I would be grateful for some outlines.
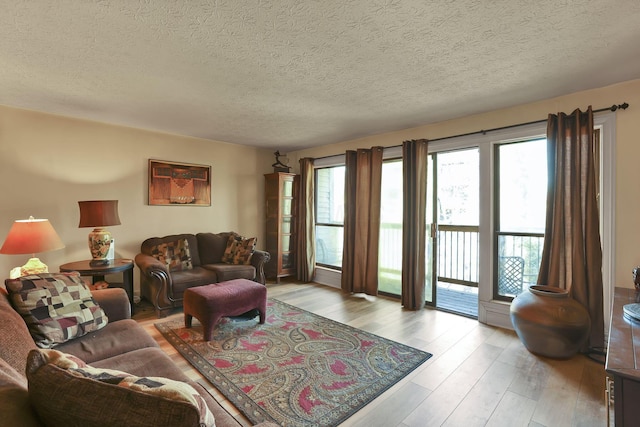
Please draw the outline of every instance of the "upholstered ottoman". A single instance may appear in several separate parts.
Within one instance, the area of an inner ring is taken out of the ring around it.
[[[235,279],[228,281],[185,289],[183,303],[185,327],[190,328],[192,324],[192,318],[196,317],[203,326],[203,336],[206,341],[212,341],[214,327],[222,317],[241,315],[256,308],[259,312],[259,321],[262,325],[265,321],[267,288],[263,285],[247,279]]]

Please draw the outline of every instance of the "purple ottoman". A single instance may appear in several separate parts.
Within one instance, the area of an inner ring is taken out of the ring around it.
[[[196,317],[202,325],[204,340],[211,341],[213,336],[213,330],[221,317],[241,315],[256,308],[259,312],[259,321],[262,325],[265,321],[267,288],[263,285],[247,279],[236,279],[228,281],[185,289],[183,304],[185,327],[189,329],[192,325],[192,318]]]

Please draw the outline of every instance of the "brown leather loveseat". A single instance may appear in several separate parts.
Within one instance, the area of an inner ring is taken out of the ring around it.
[[[242,262],[236,263],[222,262],[231,236],[240,237],[234,232],[181,234],[146,239],[141,245],[141,253],[135,257],[135,262],[140,270],[140,280],[141,296],[154,304],[158,317],[164,317],[175,307],[181,307],[185,289],[229,280],[242,278],[265,284],[264,265],[271,258],[268,252],[253,249],[252,253],[246,264]]]

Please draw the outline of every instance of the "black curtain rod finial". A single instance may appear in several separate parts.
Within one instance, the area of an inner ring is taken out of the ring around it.
[[[630,105],[626,102],[624,102],[624,103],[616,105],[615,104],[609,109],[613,112],[617,110],[618,109],[626,110],[629,106]]]

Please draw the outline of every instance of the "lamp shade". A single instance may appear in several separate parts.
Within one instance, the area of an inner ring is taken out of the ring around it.
[[[35,219],[31,217],[27,220],[16,220],[9,231],[5,241],[0,249],[0,253],[5,254],[32,254],[56,250],[64,248],[65,246],[51,224],[47,219]]]
[[[79,201],[80,216],[79,227],[103,227],[117,225],[121,224],[118,213],[118,200],[100,200],[98,201]]]

